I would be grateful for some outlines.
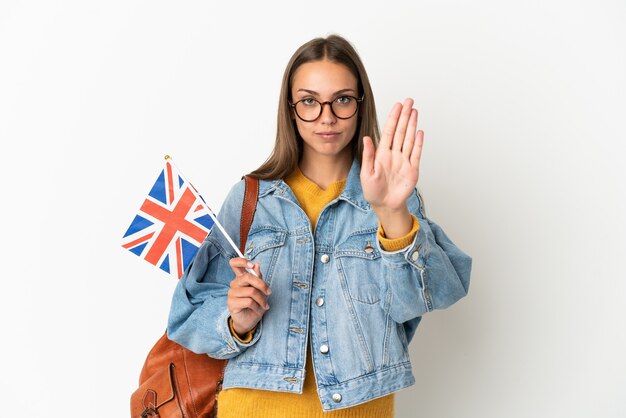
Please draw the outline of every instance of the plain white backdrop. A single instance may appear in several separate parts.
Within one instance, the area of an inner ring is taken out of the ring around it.
[[[147,352],[164,330],[175,280],[120,247],[121,238],[161,168],[164,154],[172,154],[178,166],[217,210],[231,185],[266,159],[274,142],[278,92],[283,69],[294,50],[312,37],[338,33],[348,38],[361,54],[373,86],[382,123],[394,102],[413,96],[425,138],[419,184],[425,198],[427,212],[474,261],[470,294],[450,309],[427,314],[410,347],[417,385],[397,393],[397,418],[626,417],[626,281],[623,266],[626,245],[624,143],[626,139],[626,4],[622,1],[435,1],[395,2],[331,1],[264,3],[129,1],[5,1],[0,2],[0,121],[2,197],[2,278],[0,282],[0,395],[4,417],[128,417],[129,401]]]

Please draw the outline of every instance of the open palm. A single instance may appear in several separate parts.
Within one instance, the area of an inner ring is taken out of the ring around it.
[[[417,110],[413,109],[413,99],[406,99],[403,105],[396,103],[388,117],[378,148],[374,149],[373,140],[369,137],[364,137],[364,145],[362,166],[360,176],[365,199],[375,208],[397,209],[402,207],[416,186],[419,175],[419,165],[424,135],[423,131],[417,131]]]

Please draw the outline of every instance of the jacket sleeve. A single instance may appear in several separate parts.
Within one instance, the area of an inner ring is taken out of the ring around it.
[[[418,219],[420,227],[411,244],[399,251],[385,251],[377,241],[384,265],[384,276],[382,302],[383,309],[398,323],[405,323],[435,309],[444,309],[467,295],[470,280],[471,258],[463,252],[450,240],[441,227],[426,217],[419,191],[417,189],[408,201],[409,209]]]
[[[220,230],[214,225],[174,290],[168,321],[167,333],[169,338],[196,353],[205,353],[214,358],[225,359],[235,357],[257,341],[261,334],[262,325],[259,323],[251,341],[247,343],[240,342],[232,336],[228,322],[230,313],[227,307],[227,298],[230,282],[235,277],[228,261],[237,255]],[[235,244],[239,244],[239,230],[241,211],[245,186],[243,181],[235,185],[225,200],[218,216],[219,221]]]

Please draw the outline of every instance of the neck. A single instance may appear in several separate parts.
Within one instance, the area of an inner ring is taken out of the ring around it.
[[[352,157],[350,151],[337,156],[322,156],[318,155],[314,158],[309,157],[304,153],[299,165],[300,169],[305,176],[323,189],[327,189],[330,184],[347,178],[352,162]]]

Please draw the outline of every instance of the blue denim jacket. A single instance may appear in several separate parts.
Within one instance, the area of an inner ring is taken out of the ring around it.
[[[392,252],[383,250],[377,240],[378,219],[361,192],[359,163],[354,161],[342,194],[322,209],[314,233],[308,218],[284,180],[260,181],[258,205],[248,237],[245,255],[248,259],[259,262],[263,278],[273,290],[268,299],[270,308],[263,317],[249,343],[241,343],[230,334],[228,322],[227,294],[234,275],[227,261],[236,255],[217,227],[212,229],[175,289],[168,324],[168,337],[197,353],[206,353],[214,358],[229,359],[222,388],[240,387],[302,393],[306,361],[312,361],[320,400],[325,411],[348,407],[386,395],[415,383],[407,349],[423,314],[436,309],[446,308],[467,294],[470,279],[471,259],[454,245],[439,226],[427,219],[417,189],[407,201],[409,210],[418,217],[421,228],[408,248]],[[224,202],[218,218],[235,243],[239,242],[240,215],[244,192],[244,181],[235,185]],[[309,336],[313,359],[306,359]]]

